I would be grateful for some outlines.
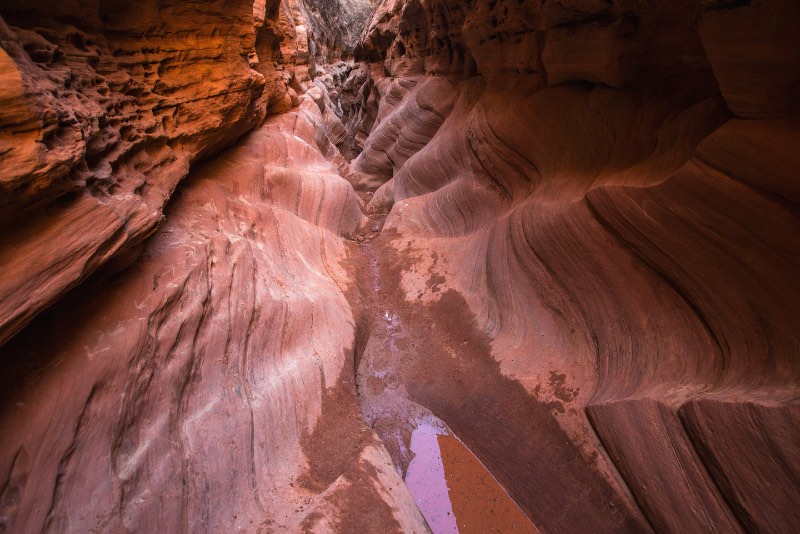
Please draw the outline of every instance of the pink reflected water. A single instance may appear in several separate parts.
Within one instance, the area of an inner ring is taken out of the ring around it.
[[[423,423],[413,431],[410,447],[415,456],[409,465],[406,476],[405,481],[420,510],[427,521],[434,534],[450,534],[459,532],[449,496],[437,435],[447,433],[427,423]]]

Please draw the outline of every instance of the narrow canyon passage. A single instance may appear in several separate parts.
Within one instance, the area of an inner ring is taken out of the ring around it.
[[[445,365],[441,358],[468,360],[474,357],[480,358],[467,338],[481,338],[480,334],[463,335],[454,340],[452,333],[474,328],[474,321],[466,312],[466,303],[456,302],[450,310],[440,310],[406,300],[399,286],[400,272],[388,239],[377,234],[374,228],[382,226],[382,216],[376,216],[359,249],[362,255],[355,278],[368,282],[361,285],[358,306],[362,313],[359,328],[360,343],[356,346],[356,383],[361,411],[367,424],[375,431],[388,451],[430,527],[436,532],[480,532],[499,531],[536,532],[535,528],[501,484],[449,427],[430,410],[415,390],[420,387],[434,391],[443,397],[457,399],[456,386],[463,387],[463,378],[453,373],[452,366]],[[434,292],[438,292],[437,277],[433,275],[423,283]],[[470,373],[475,363],[465,362],[464,374]],[[484,391],[485,395],[498,398],[503,392]],[[486,380],[485,376],[474,374],[470,379]],[[439,325],[435,331],[430,325]],[[444,322],[445,315],[451,318]]]
[[[408,0],[86,0],[63,2],[0,0],[0,456],[0,532],[543,532],[797,532],[800,528],[800,156],[800,8],[794,0],[710,1]]]

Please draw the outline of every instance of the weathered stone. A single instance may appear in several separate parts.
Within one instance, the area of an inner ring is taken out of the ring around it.
[[[90,0],[25,6],[0,1],[5,25],[0,25],[0,155],[4,236],[0,248],[0,341],[10,338],[0,356],[0,524],[10,531],[425,531],[426,524],[400,477],[413,459],[410,441],[417,424],[434,419],[472,451],[505,490],[539,532],[748,531],[791,532],[799,530],[800,359],[800,223],[798,219],[797,8],[788,1],[385,0],[373,8],[366,2],[307,1],[94,3]],[[39,317],[32,319],[95,270],[96,274]],[[233,149],[218,152],[252,129]]]

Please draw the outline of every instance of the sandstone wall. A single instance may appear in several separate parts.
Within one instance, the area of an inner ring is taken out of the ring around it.
[[[349,67],[340,60],[352,57],[355,29],[361,26],[370,4],[350,1],[345,12],[337,1],[323,4],[324,13],[307,9],[302,1],[169,2],[95,2],[3,2],[0,6],[0,74],[3,78],[0,147],[0,222],[5,228],[0,249],[0,269],[5,273],[0,284],[0,343],[4,342],[27,322],[111,258],[118,258],[118,269],[137,255],[141,242],[163,221],[163,209],[178,182],[187,175],[191,163],[220,151],[259,124],[267,113],[284,112],[299,104],[298,95],[312,87],[317,68],[326,82],[322,87],[337,101],[336,87],[349,74]],[[330,129],[343,129],[334,113],[326,120]],[[326,77],[325,66],[338,63]]]
[[[397,399],[442,419],[490,469],[540,531],[797,531],[800,469],[798,219],[798,7],[790,0],[717,1],[389,0],[379,3],[359,44],[354,35],[367,4],[264,1],[0,2],[0,144],[2,241],[0,255],[0,531],[425,531],[427,527],[397,472],[408,429],[392,419]]]
[[[389,215],[378,243],[387,248],[383,277],[392,280],[407,347],[391,368],[412,400],[442,418],[481,457],[542,531],[792,531],[797,529],[798,472],[800,348],[797,193],[800,42],[795,31],[800,15],[796,2],[651,2],[479,1],[383,1],[374,15],[361,54],[370,63],[354,75],[360,107],[348,127],[365,142],[351,177],[356,188],[375,193],[368,210]],[[362,376],[362,388],[379,403],[381,394]],[[378,343],[363,356],[380,362]]]
[[[364,218],[352,188],[338,173],[348,165],[332,141],[343,127],[335,113],[336,84],[350,72],[347,64],[358,14],[323,20],[300,3],[162,2],[3,5],[3,139],[4,217],[2,297],[2,343],[104,263],[105,267],[2,346],[0,381],[0,532],[158,531],[296,531],[312,529],[425,532],[424,522],[377,436],[364,425],[356,400],[353,369],[355,330],[349,243]],[[201,164],[195,162],[223,149],[254,128],[237,146]],[[324,54],[312,52],[317,41],[328,47]],[[282,113],[260,124],[266,113]],[[325,17],[338,10],[327,4]]]
[[[222,531],[272,532],[311,529],[424,532],[424,523],[377,436],[363,424],[356,401],[353,370],[354,319],[347,297],[354,283],[347,272],[348,240],[363,219],[354,191],[320,152],[321,114],[316,103],[305,95],[299,110],[271,118],[236,147],[195,169],[170,203],[164,225],[146,245],[137,263],[114,277],[96,277],[36,321],[4,347],[0,456],[5,477],[0,495],[0,515],[10,532],[157,531],[217,532]]]
[[[162,209],[179,180],[185,176],[192,161],[220,150],[254,127],[263,117],[261,97],[265,81],[248,63],[254,44],[252,1],[195,3],[176,2],[8,2],[0,5],[4,96],[2,175],[3,185],[0,212],[5,228],[0,252],[2,304],[0,308],[0,342],[5,341],[34,316],[106,261],[141,242],[162,221]]]

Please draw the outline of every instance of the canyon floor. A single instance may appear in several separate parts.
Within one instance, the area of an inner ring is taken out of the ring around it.
[[[800,532],[800,99],[800,8],[794,0],[708,1],[403,0],[176,0],[0,1],[0,475],[0,533],[59,532],[553,532]]]

